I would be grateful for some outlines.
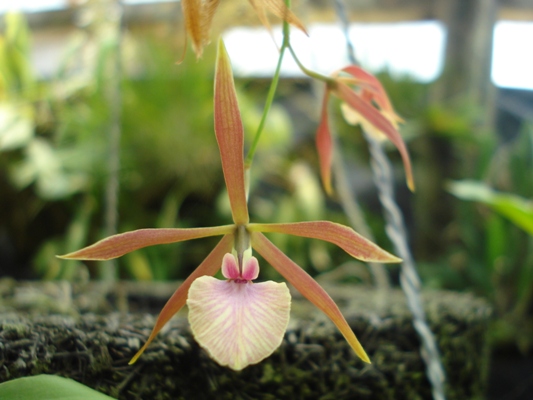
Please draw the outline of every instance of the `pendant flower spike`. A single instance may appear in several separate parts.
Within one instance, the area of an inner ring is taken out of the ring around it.
[[[134,363],[162,328],[184,305],[188,304],[191,329],[196,340],[219,364],[240,370],[269,356],[281,343],[289,320],[290,294],[285,283],[268,282],[254,283],[259,273],[259,262],[252,255],[252,247],[304,296],[328,316],[338,328],[358,356],[366,363],[370,360],[335,303],[316,281],[282,252],[264,236],[262,232],[276,232],[323,240],[336,244],[352,256],[360,260],[390,263],[400,260],[345,226],[326,221],[268,224],[255,224],[249,222],[245,184],[244,159],[244,137],[229,58],[221,40],[218,49],[215,79],[214,102],[215,131],[221,157],[223,171],[232,210],[233,224],[206,228],[176,229],[142,229],[111,236],[85,248],[60,257],[66,259],[105,260],[116,258],[143,247],[223,234],[221,240],[207,257],[174,293],[163,308],[147,341],[129,363]],[[212,276],[220,269],[226,280],[218,280]]]
[[[360,124],[364,130],[378,140],[389,139],[399,151],[404,165],[408,187],[414,192],[415,188],[409,154],[404,142],[398,131],[398,124],[403,121],[395,112],[382,85],[376,77],[357,66],[351,65],[333,74],[332,79],[328,81],[322,104],[321,119],[316,135],[316,142],[319,159],[322,182],[327,193],[331,195],[331,172],[333,145],[328,116],[328,105],[330,92],[334,94],[344,102],[341,106],[346,121],[353,125]],[[356,86],[354,90],[350,85]]]

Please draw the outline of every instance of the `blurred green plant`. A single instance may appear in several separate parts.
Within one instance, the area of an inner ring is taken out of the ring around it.
[[[39,274],[46,278],[74,279],[79,263],[58,265],[52,256],[78,248],[99,235],[101,222],[99,201],[102,197],[106,177],[105,160],[107,112],[104,71],[110,43],[89,31],[81,31],[74,35],[56,79],[45,82],[38,82],[30,67],[30,34],[23,17],[18,14],[6,14],[6,33],[0,39],[0,127],[1,175],[3,214],[1,229],[7,232],[19,246],[16,252],[29,254]],[[216,147],[204,144],[211,139],[210,112],[211,74],[206,65],[187,63],[170,71],[165,65],[173,65],[171,50],[156,44],[155,40],[139,43],[130,37],[125,39],[124,54],[128,67],[135,63],[138,72],[122,82],[125,100],[123,115],[124,140],[122,182],[122,205],[119,212],[129,224],[140,226],[151,225],[154,219],[159,226],[175,226],[179,208],[186,196],[213,196],[218,187],[206,183],[210,177],[214,181],[218,171]],[[154,262],[149,272],[141,260],[147,256],[140,254],[125,266],[128,275],[138,279],[155,278],[164,279],[174,275],[169,271],[179,259],[171,258],[164,263]],[[167,197],[160,212],[156,199]],[[51,218],[54,224],[43,229],[42,222]],[[194,113],[186,105],[195,102]],[[165,256],[177,256],[175,249],[170,252]],[[36,234],[34,227],[47,231]],[[28,259],[15,262],[26,263]]]
[[[523,353],[533,349],[533,323],[531,307],[533,300],[533,206],[531,202],[533,195],[533,132],[531,125],[525,125],[517,139],[509,142],[499,142],[493,133],[475,133],[468,120],[461,121],[456,113],[454,122],[448,122],[448,127],[454,126],[456,134],[447,136],[455,157],[454,170],[447,178],[463,177],[463,180],[447,181],[446,190],[462,201],[447,200],[444,194],[442,202],[453,212],[454,218],[440,236],[448,249],[420,267],[426,286],[460,290],[471,290],[489,299],[494,306],[496,315],[495,323],[490,331],[491,338],[499,345],[515,344]]]
[[[0,38],[0,104],[0,152],[20,151],[14,155],[8,169],[11,180],[17,189],[21,190],[35,183],[37,194],[44,200],[53,200],[70,195],[80,190],[84,185],[84,176],[68,171],[64,164],[65,154],[57,150],[45,135],[38,135],[39,123],[48,117],[43,102],[47,94],[46,88],[38,83],[30,64],[30,34],[26,23],[21,14],[9,13],[5,15],[5,35]]]
[[[484,182],[466,180],[452,182],[448,186],[448,190],[457,197],[463,200],[476,201],[484,204],[522,229],[533,236],[533,202],[517,195],[495,191]]]
[[[57,210],[53,205],[58,201],[69,197],[87,188],[88,176],[81,171],[71,167],[68,149],[57,146],[50,128],[52,117],[50,106],[50,88],[45,84],[37,80],[30,63],[30,32],[23,16],[16,13],[8,13],[4,15],[5,23],[5,31],[0,37],[0,190],[2,194],[0,201],[0,230],[6,233],[19,254],[34,256],[36,245],[46,236],[54,233],[61,218],[57,218],[44,229],[41,217],[47,214],[54,215]],[[13,267],[18,267],[29,261],[24,257],[15,259]],[[72,245],[79,246],[80,240],[69,240]]]
[[[495,304],[500,317],[496,322],[493,334],[495,340],[505,342],[516,341],[519,348],[525,352],[529,351],[533,345],[533,323],[530,306],[533,301],[533,203],[528,199],[512,194],[495,191],[485,183],[476,181],[457,181],[450,183],[448,188],[450,192],[460,199],[468,201],[473,201],[488,207],[492,211],[482,210],[484,222],[482,236],[485,240],[484,264],[479,272],[480,277],[476,280],[481,282],[485,295],[489,295]],[[509,224],[506,220],[530,235],[527,239]]]

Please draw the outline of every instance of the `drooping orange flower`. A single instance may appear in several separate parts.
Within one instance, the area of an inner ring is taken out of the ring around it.
[[[185,23],[186,31],[192,42],[192,45],[197,57],[201,57],[203,49],[210,41],[210,30],[213,18],[220,1],[221,0],[182,0],[182,7]],[[266,27],[270,29],[270,25],[266,13],[266,9],[283,20],[295,26],[305,32],[305,28],[301,22],[287,6],[283,0],[248,0],[255,10],[262,24]]]
[[[331,170],[333,146],[328,116],[328,105],[330,92],[343,100],[342,108],[343,114],[349,124],[360,124],[364,130],[378,140],[389,139],[399,151],[404,164],[407,184],[410,189],[414,190],[414,182],[409,154],[404,142],[398,131],[398,124],[403,121],[395,112],[385,91],[378,79],[358,66],[351,65],[333,74],[333,80],[328,82],[323,99],[320,122],[316,135],[316,142],[320,165],[321,176],[325,190],[329,193],[332,193],[331,182]]]
[[[245,181],[244,158],[244,134],[229,59],[221,40],[219,44],[215,80],[214,107],[215,132],[220,152],[223,172],[231,205],[233,224],[215,227],[182,229],[142,229],[111,236],[85,248],[60,257],[67,259],[102,260],[113,259],[143,247],[218,235],[224,235],[220,242],[197,268],[178,288],[163,308],[147,341],[129,363],[135,362],[171,317],[187,303],[189,310],[189,320],[193,334],[198,343],[219,363],[235,370],[240,370],[269,356],[281,343],[289,320],[290,294],[285,283],[268,282],[254,283],[259,273],[259,263],[252,253],[253,248],[305,297],[327,315],[338,328],[358,356],[365,362],[369,362],[369,358],[335,303],[313,278],[278,249],[263,233],[274,232],[324,240],[335,244],[357,259],[378,262],[399,262],[400,260],[345,226],[327,221],[267,224],[249,223]],[[225,281],[213,277],[221,268]]]

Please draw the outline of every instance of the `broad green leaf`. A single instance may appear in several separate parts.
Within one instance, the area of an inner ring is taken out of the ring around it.
[[[5,400],[112,400],[113,398],[103,394],[73,380],[53,375],[36,375],[38,376],[26,377],[12,380],[0,384],[0,399]]]
[[[516,195],[508,193],[500,192],[494,190],[482,182],[467,180],[455,181],[448,184],[448,189],[452,194],[461,199],[480,202],[489,206],[496,212],[503,216],[531,235],[533,235],[533,203],[532,201]]]

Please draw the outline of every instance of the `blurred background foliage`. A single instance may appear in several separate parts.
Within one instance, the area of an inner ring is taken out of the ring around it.
[[[105,64],[109,43],[96,41],[96,35],[82,31],[73,39],[56,79],[37,83],[29,65],[29,35],[23,19],[17,14],[8,14],[3,52],[7,62],[0,66],[6,88],[1,107],[7,116],[2,127],[2,200],[4,204],[3,229],[7,229],[16,257],[13,263],[35,267],[34,272],[20,270],[18,274],[71,279],[77,267],[63,267],[67,264],[54,259],[53,255],[73,250],[101,237],[103,191],[108,173],[106,169],[109,109],[106,93],[106,75]],[[135,64],[138,70],[127,73],[121,83],[122,98],[121,191],[120,230],[151,226],[187,226],[198,222],[185,217],[177,222],[178,211],[188,197],[199,199],[197,203],[206,202],[221,189],[218,155],[212,128],[211,108],[212,74],[209,62],[199,63],[189,60],[177,68],[172,50],[159,45],[154,37],[138,41],[126,36],[123,41],[123,65]],[[171,267],[160,268],[156,259],[144,272],[135,272],[147,265],[142,256],[134,256],[131,261],[140,268],[127,268],[135,278],[173,278]]]
[[[472,291],[492,301],[498,316],[493,334],[501,342],[517,342],[523,352],[531,350],[533,334],[533,205],[533,126],[527,123],[512,137],[479,128],[479,110],[466,102],[442,103],[432,101],[432,84],[417,83],[407,77],[393,78],[385,71],[379,75],[399,114],[407,121],[401,130],[411,152],[418,189],[413,195],[405,187],[402,163],[392,146],[389,154],[397,166],[398,200],[406,216],[413,246],[425,287]],[[99,275],[95,263],[65,262],[53,257],[89,244],[103,237],[103,198],[108,173],[106,168],[109,110],[106,94],[106,62],[111,44],[89,30],[80,30],[73,38],[54,79],[37,80],[29,58],[31,35],[22,15],[7,13],[0,39],[0,274],[21,278],[84,280]],[[148,227],[198,227],[228,223],[230,214],[212,123],[213,45],[198,62],[189,51],[183,63],[175,65],[181,51],[173,38],[147,34],[135,36],[125,31],[121,46],[123,72],[120,84],[122,95],[119,232]],[[318,97],[309,81],[284,81],[270,115],[252,171],[250,206],[253,220],[273,222],[325,219],[348,223],[336,198],[326,199],[319,182],[313,136],[317,121]],[[169,280],[185,278],[211,249],[217,238],[142,249],[118,260],[120,278],[140,280]],[[379,244],[390,249],[377,195],[372,182],[367,145],[361,133],[344,122],[337,107],[332,107],[333,122],[357,196]],[[368,269],[327,244],[284,235],[273,236],[273,241],[313,275],[368,284],[372,284]],[[269,80],[238,80],[239,104],[249,141],[259,123]],[[348,264],[352,273],[334,274],[336,268]],[[274,278],[277,272],[263,267],[263,278]],[[398,267],[389,267],[392,278],[397,278]]]

